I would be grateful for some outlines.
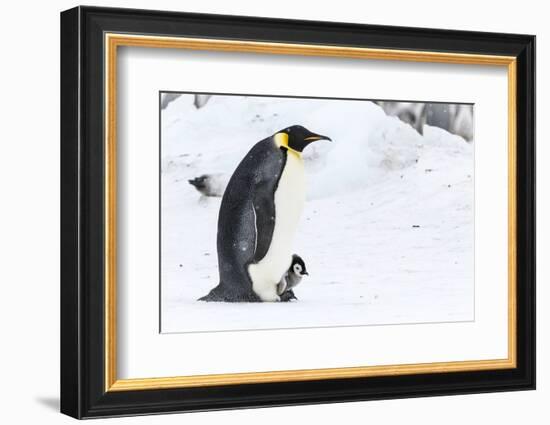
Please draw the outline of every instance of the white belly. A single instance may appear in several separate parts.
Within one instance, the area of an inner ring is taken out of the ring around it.
[[[275,222],[272,240],[266,255],[260,262],[250,265],[248,269],[252,282],[254,292],[264,301],[278,301],[277,285],[284,274],[290,266],[293,249],[293,242],[305,201],[305,180],[303,160],[293,153],[289,152],[286,163],[275,194]]]

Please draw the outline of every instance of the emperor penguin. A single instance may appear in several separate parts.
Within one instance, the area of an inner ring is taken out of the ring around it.
[[[195,187],[198,192],[202,195],[208,197],[221,197],[224,191],[224,189],[227,183],[227,180],[223,174],[220,173],[216,174],[204,174],[200,176],[193,179],[188,180],[189,184]]]
[[[223,195],[218,218],[217,243],[219,284],[199,301],[249,302],[272,302],[281,300],[278,290],[278,284],[291,265],[293,240],[305,201],[305,175],[302,152],[310,143],[321,140],[331,141],[329,137],[313,133],[299,124],[284,129],[256,143],[244,157],[233,173]]]
[[[293,290],[301,281],[304,275],[310,276],[306,268],[304,260],[298,254],[293,254],[291,264],[288,270],[283,276],[277,286],[277,292],[281,299],[281,301],[286,301],[297,300]]]

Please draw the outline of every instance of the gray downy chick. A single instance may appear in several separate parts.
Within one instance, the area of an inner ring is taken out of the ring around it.
[[[293,253],[291,265],[283,276],[277,286],[277,292],[281,299],[281,301],[290,301],[294,299],[297,299],[292,289],[297,286],[301,281],[304,275],[310,275],[307,271],[305,263],[299,255]]]

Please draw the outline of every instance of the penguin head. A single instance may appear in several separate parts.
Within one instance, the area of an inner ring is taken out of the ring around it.
[[[293,254],[292,259],[291,269],[293,273],[299,276],[309,275],[306,268],[305,263],[302,258],[298,255],[297,254]]]
[[[203,189],[206,187],[206,180],[207,180],[209,176],[207,175],[202,175],[193,179],[188,180],[189,184],[190,184],[196,187],[198,190]]]
[[[275,136],[286,136],[286,146],[298,152],[302,152],[304,148],[314,141],[323,140],[332,141],[329,137],[317,134],[310,131],[304,127],[300,125],[293,125],[282,130],[278,132]]]

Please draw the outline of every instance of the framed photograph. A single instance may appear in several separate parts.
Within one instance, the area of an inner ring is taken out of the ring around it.
[[[61,412],[77,418],[96,417],[535,389],[535,36],[120,9],[78,7],[61,13],[61,250]]]

